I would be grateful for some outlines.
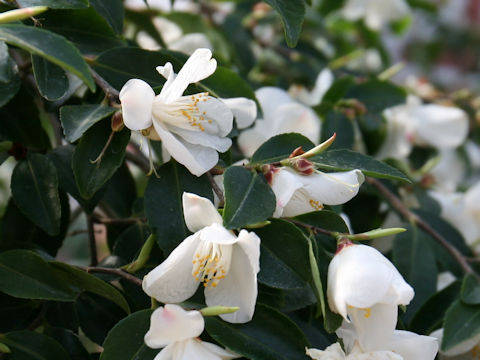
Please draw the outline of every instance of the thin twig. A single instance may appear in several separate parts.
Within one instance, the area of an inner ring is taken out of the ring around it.
[[[140,168],[143,172],[147,173],[150,171],[150,167],[149,160],[140,152],[135,150],[135,152],[129,151],[126,152],[126,160],[134,164]],[[129,148],[131,145],[130,143]]]
[[[147,220],[148,219],[139,217],[125,218],[113,218],[103,217],[96,214],[94,214],[92,219],[94,223],[105,224],[124,224],[126,225],[141,222],[146,222]]]
[[[323,234],[336,238],[338,233],[334,232],[318,227],[314,226],[295,220],[288,218],[286,220],[296,225],[309,229],[315,234],[319,233]]]
[[[469,264],[465,257],[439,233],[426,222],[407,208],[400,199],[378,180],[367,177],[366,180],[370,185],[374,186],[398,213],[406,220],[416,225],[428,234],[442,246],[462,268],[465,273],[475,273],[473,269]]]
[[[42,302],[41,306],[40,304],[40,309],[38,314],[28,327],[28,329],[32,331],[38,328],[42,323],[47,312],[48,304],[48,302]]]
[[[223,206],[225,201],[224,198],[223,192],[222,190],[215,181],[212,174],[209,172],[206,173],[209,180],[213,189],[219,200],[219,206],[221,207]]]
[[[94,267],[91,266],[87,267],[80,267],[80,268],[88,273],[101,273],[119,276],[120,277],[136,285],[141,287],[142,285],[142,280],[126,272],[121,269],[114,268],[98,267]]]
[[[112,86],[102,77],[94,70],[90,67],[90,71],[95,82],[105,93],[110,103],[110,105],[115,105],[119,103],[119,91],[117,90]]]
[[[94,223],[92,214],[87,214],[87,226],[89,238],[90,258],[90,262],[91,266],[96,266],[98,263],[97,253],[96,242],[94,227]]]

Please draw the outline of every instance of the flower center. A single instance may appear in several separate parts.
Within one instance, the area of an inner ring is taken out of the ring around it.
[[[311,199],[309,201],[310,206],[314,209],[316,210],[320,210],[324,208],[324,206],[318,201]]]
[[[369,318],[371,315],[371,308],[357,308],[353,306],[349,305],[348,306],[349,308],[359,310],[364,312],[364,315],[362,315],[366,318]]]
[[[196,281],[200,281],[203,282],[204,287],[216,287],[221,279],[225,278],[230,266],[232,247],[231,245],[222,245],[214,243],[210,241],[202,241],[197,248],[192,261],[193,265],[192,274]]]

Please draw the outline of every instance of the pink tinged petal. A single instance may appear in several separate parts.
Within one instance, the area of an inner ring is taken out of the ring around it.
[[[155,121],[153,124],[158,134],[162,140],[162,143],[173,158],[183,165],[193,174],[197,176],[201,176],[217,164],[218,160],[218,154],[216,150],[206,147],[189,143],[171,133],[159,122]]]
[[[229,270],[224,279],[220,280],[216,287],[206,287],[205,292],[206,305],[210,306],[221,305],[226,306],[239,307],[240,309],[234,313],[230,314],[220,315],[223,320],[233,323],[244,323],[251,320],[254,312],[257,295],[257,270],[252,263],[250,256],[254,254],[247,254],[244,248],[237,243],[233,245],[232,257]]]
[[[316,144],[319,142],[321,130],[321,121],[314,111],[310,108],[304,105],[297,103],[289,103],[285,105],[278,106],[273,116],[276,122],[275,133],[276,134],[295,132],[303,135]]]
[[[283,105],[294,101],[288,94],[285,90],[275,87],[261,87],[255,91],[255,95],[261,106],[263,114],[263,118],[270,122],[275,123],[275,114],[279,105],[281,104]]]
[[[168,304],[157,309],[152,313],[150,323],[150,328],[145,337],[145,341],[146,345],[152,348],[161,348],[173,343],[182,341],[199,336],[203,332],[204,326],[204,322],[203,317],[199,311],[186,311],[180,306],[172,304]]]
[[[404,360],[434,360],[439,348],[438,341],[435,337],[419,335],[415,333],[406,331],[396,330],[390,343],[387,347],[396,353],[400,354]]]
[[[186,225],[189,230],[194,233],[204,228],[215,223],[218,224],[222,224],[222,218],[215,207],[210,200],[192,193],[184,192],[182,196],[183,212]]]
[[[155,94],[152,88],[145,81],[138,79],[130,79],[122,88],[119,95],[119,98],[121,102],[123,119],[125,126],[131,130],[137,131],[149,128],[152,124],[152,108]]]
[[[253,123],[256,118],[257,114],[257,107],[255,101],[242,97],[235,97],[237,98],[220,99],[231,111],[235,118],[236,124],[238,129],[243,129],[249,127]]]
[[[188,59],[174,80],[168,88],[163,88],[160,94],[160,98],[166,103],[172,103],[181,96],[189,84],[197,82],[206,78],[213,74],[216,70],[217,64],[216,60],[211,58],[213,53],[208,49],[197,49]]]
[[[276,197],[276,208],[273,216],[278,217],[282,216],[284,208],[288,203],[292,197],[295,192],[303,186],[302,182],[299,180],[300,175],[297,175],[286,169],[282,168],[278,172],[274,173],[272,182],[271,187]]]
[[[199,234],[193,234],[187,238],[175,248],[165,261],[148,273],[143,280],[143,289],[146,294],[164,303],[176,303],[181,302],[191,297],[195,292],[199,283],[192,275],[193,264],[192,262],[194,254],[200,242]]]

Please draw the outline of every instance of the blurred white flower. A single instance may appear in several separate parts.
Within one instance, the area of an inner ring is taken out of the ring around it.
[[[419,98],[409,94],[406,104],[389,108],[384,111],[384,115],[387,122],[387,136],[376,157],[382,158],[391,157],[403,159],[409,155],[412,149],[414,144],[431,146],[440,149],[449,149],[457,147],[465,141],[468,131],[468,116],[464,111],[458,108],[445,106],[434,104],[423,104]]]
[[[198,12],[198,5],[191,0],[176,0],[173,2],[170,0],[147,0],[148,6],[144,0],[125,0],[125,7],[134,10],[146,10],[149,8],[154,10],[158,10],[163,12],[178,11],[191,12],[193,13]]]
[[[273,170],[271,182],[271,186],[276,198],[276,209],[273,216],[278,217],[284,216],[290,217],[309,212],[322,209],[324,205],[337,205],[342,204],[350,200],[357,195],[360,187],[364,180],[364,176],[360,170],[354,170],[346,172],[327,173],[319,172],[315,172],[309,175],[302,175],[289,168],[284,167]]]
[[[321,103],[323,97],[328,90],[334,82],[334,75],[330,69],[326,68],[319,73],[316,80],[315,84],[312,90],[310,91],[303,85],[294,84],[289,88],[288,92],[291,97],[304,104],[308,106],[315,106]]]
[[[373,49],[366,49],[362,55],[351,60],[346,66],[348,69],[356,71],[377,72],[381,70],[383,63],[380,54],[377,49],[371,48]]]
[[[293,100],[285,90],[274,87],[262,87],[256,91],[256,96],[263,110],[263,119],[257,119],[253,128],[247,129],[241,132],[238,138],[238,144],[243,154],[247,157],[251,157],[256,150],[267,140],[272,137],[279,134],[293,132],[299,133],[310,139],[313,143],[317,144],[320,138],[321,122],[315,112],[310,108]]]
[[[415,295],[411,286],[407,284],[393,264],[377,250],[369,246],[348,243],[341,246],[330,263],[328,271],[327,295],[330,308],[333,312],[338,313],[345,319],[352,322],[361,348],[365,351],[383,350],[386,343],[390,341],[397,323],[398,305],[407,305]]]
[[[207,92],[193,95],[181,96],[188,85],[204,79],[215,72],[217,65],[215,59],[211,59],[211,51],[207,49],[198,49],[187,61],[178,74],[174,74],[171,62],[157,68],[160,74],[165,77],[166,81],[159,95],[155,96],[153,89],[145,81],[138,79],[131,79],[123,87],[120,92],[120,98],[125,126],[134,131],[141,131],[143,135],[154,140],[161,140],[167,151],[179,162],[186,166],[192,174],[200,176],[215,166],[218,160],[218,152],[226,152],[231,147],[231,140],[225,136],[232,130],[233,114],[223,102],[210,96]]]
[[[182,307],[172,304],[167,304],[163,307],[160,307],[151,314],[150,329],[146,334],[144,340],[146,345],[151,348],[158,349],[163,348],[155,358],[157,360],[189,360],[193,359],[204,360],[221,360],[234,359],[240,356],[222,348],[217,345],[200,340],[198,337],[204,330],[204,320],[202,314],[198,311],[185,311]]]
[[[480,355],[480,334],[476,334],[457,345],[447,351],[440,351],[439,356],[439,360],[477,360]],[[431,333],[430,336],[437,338],[440,344],[442,342],[444,330],[443,328],[440,328]]]
[[[402,18],[410,13],[410,8],[405,0],[348,0],[341,11],[344,17],[350,20],[358,20],[363,18],[367,27],[373,30],[380,30],[384,23]]]
[[[257,295],[257,274],[259,270],[260,240],[255,233],[241,230],[237,237],[233,232],[226,229],[222,226],[222,219],[215,207],[208,199],[189,193],[183,193],[183,206],[185,222],[189,230],[195,234],[188,237],[174,249],[165,261],[146,275],[143,280],[143,289],[150,296],[164,303],[176,303],[189,299],[194,293],[201,282],[205,288],[205,299],[208,306],[222,305],[240,308],[236,313],[220,315],[223,320],[234,323],[243,323],[251,320],[254,312]]]

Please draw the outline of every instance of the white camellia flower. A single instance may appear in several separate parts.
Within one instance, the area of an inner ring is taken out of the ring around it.
[[[322,100],[325,94],[334,82],[334,76],[332,72],[328,67],[319,73],[316,80],[315,84],[312,90],[310,91],[303,85],[294,84],[289,88],[288,92],[291,97],[308,106],[315,106],[319,104]]]
[[[209,49],[197,49],[187,61],[178,74],[174,74],[171,62],[157,68],[158,72],[165,77],[166,81],[159,95],[155,96],[153,89],[145,81],[138,79],[131,79],[122,88],[119,96],[122,106],[122,113],[125,126],[134,131],[140,131],[150,139],[161,140],[167,151],[193,174],[199,176],[211,169],[218,161],[218,152],[225,152],[230,148],[232,141],[225,136],[232,130],[233,114],[223,102],[210,96],[207,92],[183,96],[182,94],[190,83],[194,83],[206,78],[215,72],[217,64]]]
[[[468,133],[468,116],[464,111],[458,108],[439,105],[437,104],[428,104],[424,105],[418,97],[409,94],[406,104],[393,107],[385,110],[384,113],[387,123],[387,136],[382,146],[377,155],[380,158],[392,157],[397,158],[406,158],[410,153],[414,144],[431,146],[440,149],[451,149],[457,147],[463,143]]]
[[[240,133],[238,140],[238,144],[243,154],[247,157],[251,157],[256,150],[269,138],[279,134],[293,132],[299,133],[310,139],[313,143],[318,144],[320,138],[321,122],[315,112],[309,107],[294,101],[285,90],[274,87],[262,87],[255,92],[263,111],[263,119],[257,119],[253,128],[247,129]]]
[[[332,311],[339,314],[345,319],[352,322],[358,337],[359,343],[364,351],[372,351],[385,349],[384,345],[389,342],[397,323],[398,305],[407,305],[415,295],[411,286],[407,284],[393,264],[377,250],[370,246],[347,243],[340,246],[330,264],[328,270],[328,280],[327,293],[329,306]]]
[[[354,170],[346,172],[327,173],[319,172],[315,172],[309,175],[302,175],[287,167],[282,167],[273,171],[271,183],[271,187],[276,197],[276,209],[273,216],[276,217],[284,216],[289,217],[313,211],[322,209],[324,205],[337,205],[342,204],[350,200],[357,195],[360,187],[364,180],[364,176],[360,170]]]
[[[384,23],[402,18],[410,13],[410,8],[405,0],[348,0],[342,9],[342,13],[344,17],[350,20],[357,20],[363,18],[367,27],[373,30],[380,30]]]
[[[439,358],[441,360],[477,360],[480,355],[480,334],[477,334],[463,341],[459,344],[446,351],[440,351]],[[442,328],[436,330],[430,334],[433,337],[437,338],[440,343],[443,338],[444,329]]]
[[[259,270],[260,240],[256,234],[242,229],[237,236],[222,226],[222,219],[215,207],[208,199],[189,193],[184,193],[182,197],[185,222],[189,230],[194,233],[177,246],[163,263],[158,266],[146,275],[143,280],[143,289],[150,296],[164,303],[177,303],[188,299],[194,294],[198,286],[202,283],[205,288],[205,299],[208,306],[222,305],[240,308],[236,313],[220,315],[223,320],[234,323],[243,323],[252,319],[257,296],[257,274]]]
[[[204,331],[204,320],[202,314],[198,311],[185,311],[182,307],[172,304],[168,304],[155,310],[151,315],[150,328],[146,334],[144,340],[146,345],[151,348],[158,349],[163,348],[155,358],[154,360],[190,360],[194,359],[203,360],[225,360],[238,358],[240,356],[211,343],[205,342],[197,338]]]

